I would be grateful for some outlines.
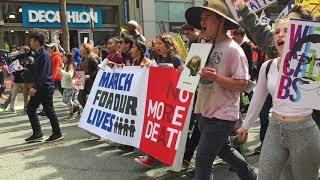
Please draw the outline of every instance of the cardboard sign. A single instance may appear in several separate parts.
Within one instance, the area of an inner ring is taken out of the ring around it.
[[[72,81],[72,85],[74,89],[79,90],[83,90],[85,85],[85,72],[83,71],[76,71],[74,75],[74,77]]]
[[[212,44],[203,44],[193,43],[190,48],[185,66],[180,77],[177,88],[191,92],[195,92],[199,82],[200,78],[199,72],[205,65],[211,50],[212,46]]]
[[[255,12],[259,11],[276,2],[276,0],[246,0],[246,4]],[[236,1],[230,0],[225,0],[226,3],[235,20],[238,22],[240,22],[242,19],[240,15],[238,14],[237,9],[237,5],[239,2],[239,0],[234,0]]]
[[[310,10],[314,16],[320,16],[320,1],[318,0],[296,0],[295,3],[295,4],[303,6]]]
[[[280,100],[292,103],[303,108],[318,109],[320,110],[320,39],[320,23],[310,22],[306,21],[290,20],[290,24],[288,30],[288,35],[285,42],[280,68],[278,87],[275,96]]]

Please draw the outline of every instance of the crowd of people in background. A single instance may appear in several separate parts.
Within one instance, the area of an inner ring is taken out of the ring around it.
[[[319,162],[320,142],[320,133],[318,128],[310,129],[320,123],[318,111],[291,106],[287,104],[279,104],[276,99],[272,97],[278,72],[277,64],[281,55],[288,24],[288,18],[310,20],[314,19],[308,10],[300,6],[295,6],[288,17],[281,20],[275,25],[274,30],[268,25],[262,24],[255,13],[241,0],[238,5],[239,13],[244,23],[239,25],[224,12],[225,6],[217,1],[209,0],[204,6],[191,8],[186,11],[186,19],[188,23],[181,27],[181,31],[188,40],[185,46],[189,49],[192,43],[213,43],[214,47],[208,59],[206,67],[202,69],[200,83],[197,91],[191,118],[190,133],[187,142],[183,165],[188,168],[196,148],[196,180],[208,180],[213,178],[212,163],[217,155],[229,164],[242,180],[256,179],[257,176],[242,154],[229,144],[228,138],[233,133],[237,132],[240,141],[245,142],[252,123],[260,116],[261,127],[260,132],[261,145],[255,149],[256,154],[261,152],[259,180],[278,180],[287,162],[288,170],[286,177],[294,179],[315,179],[320,166]],[[74,47],[71,52],[63,52],[55,43],[45,42],[39,32],[30,35],[31,41],[30,48],[37,53],[34,57],[28,56],[19,60],[21,68],[10,74],[12,82],[12,88],[2,108],[7,111],[16,113],[15,103],[18,91],[22,91],[24,99],[24,111],[28,114],[34,134],[25,141],[32,141],[42,139],[43,135],[36,112],[37,108],[41,115],[46,115],[50,120],[53,132],[48,141],[57,141],[63,138],[53,106],[52,99],[54,88],[59,91],[69,111],[69,118],[73,118],[75,113],[80,117],[99,69],[98,65],[104,62],[114,69],[129,66],[174,68],[181,72],[184,67],[184,62],[179,54],[180,50],[176,41],[171,34],[165,33],[148,40],[142,35],[139,24],[132,20],[128,22],[127,31],[121,33],[119,37],[112,37],[107,40],[104,45],[94,47],[89,43],[84,43],[79,47]],[[84,71],[85,88],[77,91],[72,84],[76,71]],[[152,167],[157,161],[149,156],[141,156],[134,158],[136,162],[146,167]],[[2,67],[0,73],[0,97],[5,92],[4,75],[7,67]],[[247,87],[247,81],[258,82],[255,92],[244,92]],[[239,112],[245,113],[249,110],[242,125],[235,129],[239,117]],[[251,102],[245,109],[239,95],[248,97]],[[221,63],[216,63],[213,53],[219,53],[222,49]],[[284,120],[281,118],[292,115],[301,119]],[[135,148],[120,145],[121,149],[131,151]],[[268,65],[266,61],[273,58],[269,73]],[[273,107],[272,116],[269,122],[269,112]],[[17,51],[17,47],[13,46],[12,52]],[[288,132],[284,138],[283,129]],[[254,38],[249,40],[246,34]],[[44,59],[41,65],[38,59]],[[288,144],[281,144],[284,139]],[[43,106],[42,110],[38,108],[40,104]],[[231,32],[228,37],[227,30]]]

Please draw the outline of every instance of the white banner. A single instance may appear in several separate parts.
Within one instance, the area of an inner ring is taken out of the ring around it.
[[[80,121],[80,127],[85,129],[106,139],[119,143],[132,146],[139,148],[142,129],[144,121],[145,104],[149,71],[147,68],[126,67],[125,71],[121,68],[107,69],[106,71],[100,70],[97,75]],[[114,114],[115,111],[117,115]]]

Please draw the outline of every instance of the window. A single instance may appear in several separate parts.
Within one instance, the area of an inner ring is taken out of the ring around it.
[[[5,23],[22,23],[22,5],[13,4],[3,3],[2,7],[3,17]]]
[[[116,17],[118,13],[117,14],[116,8],[112,7],[102,7],[102,24],[116,24]]]

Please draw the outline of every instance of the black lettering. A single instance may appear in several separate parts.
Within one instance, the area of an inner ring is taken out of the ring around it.
[[[109,93],[108,99],[105,107],[109,109],[112,109],[113,98],[114,94],[113,93]]]
[[[94,105],[98,99],[99,101],[100,96],[98,95],[100,95],[102,91],[101,90],[97,90],[93,103]]]
[[[118,111],[120,104],[120,97],[121,99],[120,94],[115,94],[114,100],[114,104],[113,109],[114,111]]]
[[[127,96],[123,95],[121,95],[120,105],[119,110],[118,112],[123,113],[124,113],[127,99]]]
[[[128,95],[128,99],[127,101],[125,110],[125,114],[130,114],[131,111],[131,115],[135,115],[137,114],[136,110],[137,106],[137,97],[129,96]]]
[[[108,96],[109,93],[105,91],[103,91],[100,98],[98,105],[101,107],[104,107],[106,103]]]

